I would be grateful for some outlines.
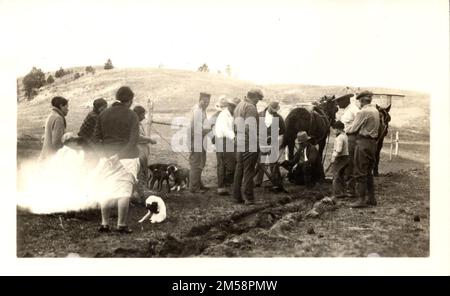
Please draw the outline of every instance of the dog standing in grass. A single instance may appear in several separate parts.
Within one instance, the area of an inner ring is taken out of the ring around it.
[[[167,169],[167,174],[168,172],[169,177],[172,176],[174,180],[174,186],[170,189],[173,190],[179,191],[182,189],[187,188],[187,187],[189,183],[189,169],[179,167],[176,165],[169,165]]]
[[[168,169],[169,165],[165,164],[157,163],[158,164],[153,164],[148,166],[148,173],[149,177],[147,181],[148,188],[151,190],[154,188],[155,183],[157,183],[157,190],[161,192],[163,184],[166,181],[167,191],[170,192],[170,188],[169,177]]]

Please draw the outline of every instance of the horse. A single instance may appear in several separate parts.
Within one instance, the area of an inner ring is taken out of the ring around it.
[[[383,143],[384,139],[388,132],[389,122],[391,121],[391,117],[389,113],[390,109],[391,109],[391,105],[390,105],[385,108],[381,107],[378,105],[376,105],[377,110],[379,111],[380,119],[380,123],[378,132],[377,143],[377,148],[375,157],[375,161],[373,171],[373,175],[378,177],[379,173],[378,168],[379,167],[380,155],[381,150],[383,146]]]
[[[293,160],[294,154],[295,141],[298,131],[306,131],[311,138],[309,142],[314,145],[319,144],[319,154],[323,160],[323,153],[327,138],[330,132],[330,128],[335,122],[338,109],[334,94],[333,96],[325,96],[321,98],[319,102],[314,102],[312,109],[305,107],[296,107],[290,111],[286,118],[285,122],[286,130],[280,148],[281,150],[287,146],[289,149],[289,160]]]

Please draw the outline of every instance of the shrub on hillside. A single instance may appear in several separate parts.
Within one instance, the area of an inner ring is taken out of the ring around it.
[[[87,66],[85,69],[86,74],[92,73],[90,74],[95,74],[95,69],[91,66]]]
[[[45,75],[42,71],[41,69],[37,69],[36,67],[33,67],[31,71],[25,76],[23,80],[23,84],[25,89],[25,93],[26,95],[29,100],[37,93],[36,89],[38,89],[43,86],[46,82]]]
[[[105,63],[104,68],[106,70],[113,69],[114,67],[112,63],[111,59],[107,59],[109,60]]]
[[[79,79],[81,77],[80,73],[76,72],[74,75],[74,80]]]
[[[49,75],[47,79],[47,84],[51,84],[54,83],[55,80],[54,79],[52,75]]]
[[[70,73],[70,71],[65,71],[61,66],[60,69],[55,72],[55,76],[56,78],[60,78]]]

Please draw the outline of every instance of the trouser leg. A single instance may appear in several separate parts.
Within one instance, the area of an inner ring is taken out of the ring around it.
[[[225,161],[224,152],[218,152],[216,153],[217,163],[217,180],[218,188],[224,188],[225,186]]]
[[[263,182],[264,174],[263,164],[261,164],[260,159],[261,161],[261,156],[258,156],[258,159],[256,167],[256,174],[254,180],[254,181],[255,186],[261,186],[262,182]]]
[[[254,184],[253,179],[255,176],[256,170],[256,166],[258,159],[258,153],[256,152],[245,152],[243,156],[244,160],[244,169],[242,185],[243,189],[243,194],[244,200],[253,201],[254,199]]]
[[[226,152],[224,153],[225,173],[225,178],[224,183],[225,181],[225,186],[229,186],[232,185],[234,179],[234,175],[236,164],[236,157],[234,152]]]
[[[237,152],[236,155],[236,164],[234,176],[233,187],[233,197],[236,201],[241,202],[243,201],[242,198],[241,188],[244,171],[244,165],[243,161],[242,152]]]
[[[201,185],[201,175],[203,167],[202,165],[203,163],[203,152],[191,152],[190,155],[189,159],[190,165],[190,172],[189,181],[190,179],[189,189],[192,193],[200,189]]]

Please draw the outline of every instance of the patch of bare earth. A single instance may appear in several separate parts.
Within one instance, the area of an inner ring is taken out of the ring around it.
[[[319,217],[313,218],[306,214],[330,191],[329,184],[324,184],[312,191],[307,191],[298,186],[288,186],[289,194],[274,194],[264,187],[257,190],[258,201],[253,207],[233,203],[230,197],[219,197],[213,191],[202,196],[176,193],[170,194],[166,199],[169,216],[162,224],[145,224],[142,228],[136,221],[147,211],[143,208],[131,207],[130,224],[134,231],[132,235],[101,234],[96,231],[100,218],[99,210],[71,214],[35,215],[18,211],[17,231],[18,235],[18,257],[61,257],[73,252],[85,257],[179,257],[196,256],[219,257],[250,257],[295,256],[304,257],[365,256],[374,253],[384,257],[411,256],[429,256],[429,171],[422,169],[412,169],[385,174],[376,179],[377,196],[380,204],[376,207],[355,210],[349,207],[350,199],[339,199],[336,204],[326,204],[318,209]]]

